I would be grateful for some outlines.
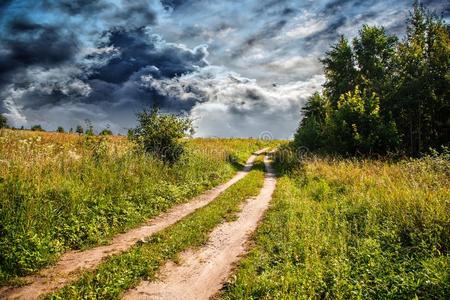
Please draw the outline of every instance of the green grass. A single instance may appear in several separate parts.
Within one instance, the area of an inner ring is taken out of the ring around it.
[[[261,159],[255,166],[255,168],[246,177],[228,189],[211,203],[159,233],[152,236],[145,242],[120,255],[112,257],[105,261],[96,271],[85,273],[81,279],[48,297],[52,299],[113,299],[119,297],[122,292],[129,288],[134,286],[142,279],[153,279],[158,268],[166,261],[173,259],[182,251],[192,247],[200,246],[207,241],[208,233],[220,223],[234,217],[239,208],[240,204],[249,198],[258,194],[263,184],[264,177]]]
[[[200,193],[229,179],[241,166],[252,152],[265,146],[262,141],[238,139],[195,139],[187,141],[188,152],[180,161],[172,166],[165,165],[150,156],[137,153],[132,143],[123,137],[89,137],[67,134],[2,130],[0,132],[0,285],[14,281],[16,276],[30,274],[52,263],[65,251],[71,249],[81,249],[107,242],[113,235],[136,226],[145,220],[159,214],[174,205],[185,201]]]
[[[308,160],[296,170],[279,178],[271,207],[255,236],[255,246],[240,264],[233,279],[223,291],[222,299],[450,299],[450,192],[449,188],[450,164],[448,158],[429,158],[396,162],[314,159]]]

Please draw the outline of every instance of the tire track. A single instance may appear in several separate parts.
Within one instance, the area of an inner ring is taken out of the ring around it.
[[[108,256],[115,255],[125,251],[133,246],[136,242],[164,229],[209,203],[231,186],[246,176],[251,169],[257,156],[265,152],[267,148],[256,152],[248,159],[243,170],[239,172],[231,179],[227,182],[208,191],[186,203],[175,206],[167,212],[159,216],[154,218],[146,224],[122,234],[116,236],[109,245],[100,246],[82,251],[71,251],[62,255],[60,259],[55,265],[45,269],[34,275],[22,277],[28,284],[21,287],[5,287],[0,289],[0,299],[37,299],[60,288],[79,277],[82,272],[94,269]]]
[[[181,256],[181,264],[177,265],[170,261],[161,269],[161,281],[152,282],[146,281],[141,282],[137,287],[127,291],[123,298],[127,300],[136,299],[208,299],[216,294],[230,275],[235,264],[246,249],[245,245],[250,235],[256,228],[259,221],[268,207],[276,185],[276,181],[274,172],[267,157],[264,162],[266,167],[266,175],[263,187],[258,197],[249,199],[240,212],[236,221],[221,224],[211,233],[208,243],[200,249],[195,251],[191,250],[184,252]]]

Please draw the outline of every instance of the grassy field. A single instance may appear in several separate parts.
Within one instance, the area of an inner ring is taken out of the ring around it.
[[[264,179],[262,157],[255,163],[254,169],[243,179],[228,189],[211,203],[166,229],[150,238],[145,242],[120,255],[112,257],[104,262],[96,271],[85,273],[80,280],[47,297],[49,299],[116,299],[125,290],[136,285],[142,279],[152,279],[161,265],[169,259],[175,259],[180,252],[189,248],[200,246],[207,241],[208,233],[223,221],[233,219],[241,204],[247,199],[258,194],[263,184]]]
[[[252,152],[265,146],[262,141],[238,139],[195,139],[187,141],[188,151],[181,161],[172,166],[165,165],[150,156],[142,154],[124,137],[94,137],[66,134],[7,130],[3,128],[0,132],[0,285],[17,275],[29,274],[55,261],[61,253],[69,249],[79,249],[106,242],[112,236],[166,210],[173,205],[184,201],[230,178]]]
[[[289,173],[281,173],[271,208],[254,237],[254,247],[241,263],[234,276],[221,295],[225,299],[446,299],[450,297],[450,163],[448,156],[396,162],[387,162],[368,160],[309,159]]]

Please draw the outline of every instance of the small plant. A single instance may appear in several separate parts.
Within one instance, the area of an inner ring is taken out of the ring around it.
[[[129,132],[129,138],[139,144],[145,152],[149,153],[160,159],[166,163],[172,164],[179,160],[185,149],[184,144],[181,139],[193,134],[194,131],[191,119],[177,115],[171,114],[161,114],[158,108],[155,107],[150,110],[145,110],[138,114],[138,126]]]

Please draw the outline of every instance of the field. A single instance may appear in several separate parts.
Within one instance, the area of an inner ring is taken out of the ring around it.
[[[287,161],[280,161],[280,176],[270,210],[254,237],[253,247],[221,294],[224,299],[409,299],[448,299],[450,292],[450,167],[448,155],[396,162],[388,162],[373,160],[355,160],[310,158],[298,164],[294,171],[284,172],[282,168]]]
[[[215,297],[225,299],[449,299],[450,289],[450,156],[446,154],[399,160],[333,158],[329,156],[295,156],[277,141],[272,142],[248,139],[186,139],[186,152],[177,163],[170,165],[144,153],[124,136],[96,136],[24,131],[0,130],[0,281],[0,298],[13,298],[21,293],[21,288],[33,289],[33,278],[24,279],[23,275],[32,274],[55,263],[69,250],[80,249],[81,254],[94,247],[108,243],[118,234],[129,230],[181,203],[190,204],[190,199],[227,181],[240,170],[251,153],[265,147],[279,147],[273,158],[278,174],[276,188],[265,216],[259,220],[258,229],[246,238],[248,252],[243,251],[230,269],[226,283]],[[218,249],[228,243],[226,238],[213,245],[209,244],[210,234],[221,224],[238,220],[238,213],[249,199],[258,196],[267,181],[261,155],[256,158],[253,168],[209,202],[153,234],[112,255],[106,255],[93,268],[76,271],[73,275],[65,274],[65,284],[58,286],[53,277],[48,277],[55,288],[43,289],[34,296],[50,299],[115,299],[128,296],[129,290],[143,282],[153,282],[159,278],[164,265],[171,261],[183,266],[187,253],[193,261],[202,247]]]
[[[159,214],[175,204],[180,203],[230,178],[242,165],[251,152],[263,147],[264,142],[253,140],[229,139],[197,139],[187,140],[188,151],[181,161],[172,166],[166,165],[148,155],[142,154],[124,137],[113,136],[104,137],[81,136],[74,134],[66,134],[8,130],[1,129],[0,137],[0,283],[5,283],[15,276],[32,273],[54,262],[60,254],[70,249],[82,249],[107,242],[113,235],[138,225],[145,220]]]

